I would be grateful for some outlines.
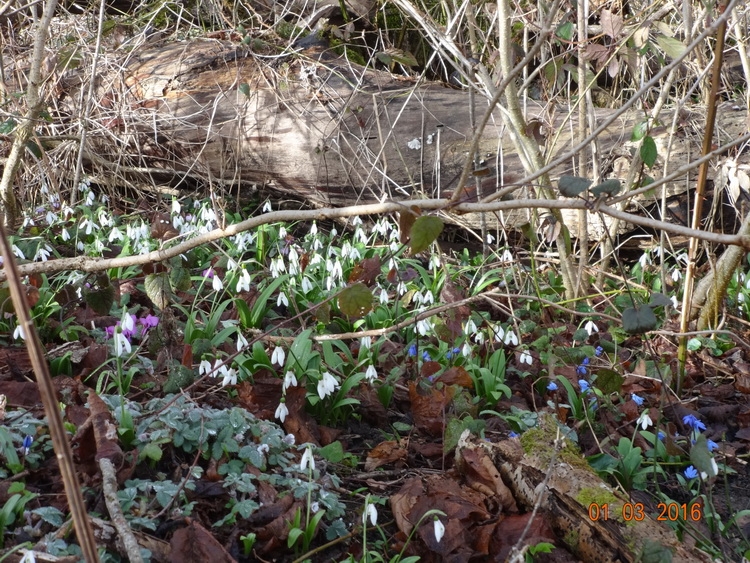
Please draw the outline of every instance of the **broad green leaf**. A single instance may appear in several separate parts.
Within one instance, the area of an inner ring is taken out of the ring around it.
[[[624,379],[622,375],[611,369],[604,368],[597,371],[596,386],[606,395],[613,393],[620,393]]]
[[[442,231],[444,226],[443,222],[439,217],[433,216],[422,216],[417,218],[412,227],[410,244],[411,248],[411,253],[415,255],[425,250],[435,241]]]
[[[244,82],[240,84],[238,88],[241,93],[247,97],[250,97],[250,87],[248,83]]]
[[[176,393],[185,388],[193,384],[195,378],[195,374],[193,370],[181,364],[175,363],[170,368],[168,377],[162,389],[165,394]]]
[[[643,162],[650,168],[652,168],[656,161],[658,154],[656,144],[653,138],[649,134],[643,138],[643,140],[640,149],[640,155]]]
[[[597,197],[605,193],[608,196],[613,196],[617,194],[621,189],[621,184],[620,180],[616,179],[608,179],[594,187],[590,190],[593,195]]]
[[[393,61],[409,67],[417,66],[418,62],[416,58],[413,54],[408,51],[403,50],[394,48],[390,48],[386,50],[386,55]]]
[[[569,21],[559,25],[555,33],[559,38],[569,42],[572,39],[574,31],[574,24]]]
[[[338,298],[338,304],[341,311],[349,317],[360,317],[365,315],[372,309],[373,295],[369,288],[361,283],[356,283],[344,289],[340,294]]]
[[[169,305],[171,296],[169,278],[167,272],[152,274],[148,274],[145,279],[144,284],[145,290],[147,295],[157,309],[163,310]]]
[[[655,329],[658,323],[657,319],[651,307],[645,305],[634,308],[628,308],[623,311],[623,329],[630,334],[642,334],[651,330]]]
[[[174,267],[169,270],[169,277],[171,289],[175,291],[185,292],[191,288],[192,284],[191,278],[189,270],[181,266],[179,267]]]
[[[705,473],[709,478],[714,477],[718,474],[718,467],[716,463],[708,449],[707,440],[706,436],[703,434],[699,434],[696,438],[695,442],[690,451],[690,460],[695,468],[701,473]]]
[[[673,560],[673,555],[672,550],[656,541],[647,538],[642,547],[639,560],[643,563],[671,563]]]
[[[685,45],[677,39],[663,35],[657,35],[656,41],[660,48],[671,58],[676,59],[682,56],[686,50]]]
[[[16,120],[12,118],[9,118],[0,125],[0,134],[5,135],[12,133],[15,128],[17,124]]]
[[[652,294],[649,304],[649,307],[668,307],[673,305],[672,300],[664,294],[656,292]]]
[[[318,449],[317,453],[323,457],[323,458],[332,463],[340,463],[344,458],[344,451],[342,445],[340,441],[335,441],[322,448]]]
[[[702,346],[702,341],[698,338],[691,338],[687,343],[687,347],[688,351],[695,351],[700,350]]]
[[[640,141],[648,132],[648,120],[642,120],[635,125],[631,137],[631,141],[634,142]]]
[[[384,52],[378,52],[375,54],[375,58],[382,63],[387,66],[391,65],[393,61],[393,59],[391,56]]]
[[[139,454],[139,460],[150,459],[156,462],[160,461],[162,457],[162,451],[160,445],[155,443],[147,443],[144,447]]]
[[[562,175],[558,181],[558,188],[561,194],[566,197],[575,197],[587,189],[591,185],[592,181],[585,178],[567,175]]]
[[[114,302],[114,295],[115,291],[107,275],[98,277],[95,287],[91,288],[84,288],[83,294],[84,300],[93,311],[100,315],[108,315]]]

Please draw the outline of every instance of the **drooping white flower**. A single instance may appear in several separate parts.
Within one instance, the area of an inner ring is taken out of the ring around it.
[[[288,307],[289,303],[289,301],[284,291],[280,291],[277,298],[277,306],[279,307],[283,305],[287,307]]]
[[[212,371],[212,367],[210,362],[209,361],[204,359],[200,362],[199,367],[199,375],[204,375],[209,373]]]
[[[372,526],[376,526],[378,516],[377,509],[375,505],[367,501],[365,510],[362,517],[363,525],[366,525],[368,517]]]
[[[641,426],[642,430],[646,430],[646,429],[654,424],[648,413],[648,411],[644,411],[640,416],[637,421],[637,425]]]
[[[445,527],[437,516],[435,516],[434,521],[434,532],[436,541],[439,543],[442,539],[445,533]]]
[[[122,357],[124,353],[130,354],[132,349],[130,341],[123,335],[121,331],[116,330],[113,336],[113,339],[116,357]]]
[[[678,282],[681,279],[682,275],[681,271],[677,268],[675,268],[672,272],[671,276],[674,282]]]
[[[250,285],[251,277],[248,271],[243,268],[240,273],[236,288],[236,292],[239,293],[242,291],[250,292]]]
[[[312,291],[313,287],[312,283],[309,278],[306,276],[302,278],[301,287],[303,293],[306,294]]]
[[[369,336],[362,336],[360,340],[360,348],[364,350],[369,350],[371,347],[372,342],[372,338]]]
[[[652,263],[649,251],[645,251],[641,256],[639,259],[639,262],[642,269],[645,269],[647,265],[651,264]]]
[[[370,364],[367,369],[365,373],[365,377],[368,382],[368,383],[372,384],[373,382],[377,377],[377,373],[376,369],[374,365]]]
[[[593,333],[599,332],[599,330],[596,324],[591,320],[590,320],[585,323],[584,329],[590,337]]]
[[[423,319],[418,321],[416,325],[416,329],[418,333],[422,336],[426,336],[430,334],[432,330],[433,326],[429,319]]]
[[[282,399],[277,408],[275,412],[274,417],[278,419],[283,423],[286,417],[289,413],[285,403],[285,399]]]
[[[533,360],[531,355],[528,350],[524,350],[521,354],[519,360],[520,364],[526,364],[531,365]]]
[[[311,471],[315,471],[315,462],[311,447],[308,446],[302,456],[300,463],[300,467],[301,471],[306,471],[309,467]]]
[[[514,346],[518,345],[519,341],[516,335],[513,330],[509,330],[505,335],[504,340],[505,345],[510,345]]]
[[[217,292],[222,290],[223,288],[223,283],[219,276],[215,273],[212,279],[212,286],[213,290]]]
[[[339,386],[339,384],[333,376],[329,372],[325,372],[322,376],[317,385],[317,391],[319,396],[321,400],[327,396],[335,391]]]
[[[237,342],[236,344],[237,350],[238,352],[247,347],[248,346],[248,342],[244,336],[241,332],[238,332]]]
[[[468,357],[472,354],[472,349],[467,340],[463,345],[461,351],[461,352],[464,357]]]
[[[25,332],[22,326],[21,325],[17,325],[14,331],[13,336],[14,339],[18,339],[25,340]]]
[[[273,351],[271,360],[272,364],[278,364],[279,366],[283,366],[285,361],[285,352],[283,348],[279,347],[275,347]]]
[[[464,333],[467,335],[472,335],[476,333],[477,331],[477,327],[474,321],[470,318],[465,324],[464,329]]]
[[[222,386],[233,385],[237,385],[237,371],[233,368],[228,368],[224,364],[220,370],[223,376]]]
[[[284,377],[283,390],[285,391],[291,386],[297,386],[298,382],[294,373],[290,370],[286,372]]]

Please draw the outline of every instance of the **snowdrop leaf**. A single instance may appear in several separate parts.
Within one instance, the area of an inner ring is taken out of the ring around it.
[[[585,178],[567,175],[562,175],[558,181],[558,188],[561,194],[566,197],[575,197],[587,189],[591,185],[592,181]]]
[[[344,289],[340,294],[338,298],[338,303],[339,307],[344,314],[350,317],[360,317],[365,315],[372,309],[373,297],[372,293],[368,287],[361,283],[356,283]]]
[[[148,297],[157,309],[163,310],[169,305],[171,296],[169,277],[166,271],[154,274],[150,274],[146,276],[144,283],[145,290]]]
[[[442,221],[439,217],[433,216],[421,216],[415,221],[411,231],[411,239],[410,243],[412,255],[415,255],[427,249],[435,241],[442,231],[444,226]]]
[[[651,307],[647,306],[640,306],[625,309],[622,316],[623,328],[628,334],[642,334],[651,330],[655,329],[658,323],[657,319]]]

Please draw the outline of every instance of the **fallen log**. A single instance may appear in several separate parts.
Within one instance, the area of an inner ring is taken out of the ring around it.
[[[99,111],[93,116],[103,126],[90,134],[90,166],[99,170],[108,162],[117,163],[116,174],[126,176],[137,170],[191,176],[232,185],[252,184],[320,206],[347,205],[414,196],[445,197],[452,192],[468,153],[472,135],[468,92],[363,67],[321,49],[280,55],[261,55],[238,43],[215,39],[193,39],[179,43],[145,45],[112,68],[125,69],[101,82]],[[502,122],[501,108],[496,109],[479,147],[487,168],[478,172],[483,197],[519,181],[526,175]],[[529,101],[527,119],[550,160],[571,146],[577,130],[577,111],[569,119],[565,108]],[[618,119],[597,138],[599,154],[609,155],[603,164],[606,176],[623,178],[635,145],[630,142],[633,127],[644,115],[632,110]],[[682,109],[679,118],[680,129],[673,138],[668,167],[673,170],[697,155],[701,137],[690,131],[702,129],[700,113]],[[726,103],[719,112],[721,140],[736,138],[745,128],[745,113]],[[534,210],[522,209],[497,215],[492,224],[512,227],[528,223]],[[631,209],[661,200],[661,189],[632,203]],[[474,228],[480,223],[479,215],[467,215],[451,219]],[[666,185],[668,196],[687,190],[685,180]],[[574,173],[572,161],[555,168],[552,177]],[[667,127],[659,125],[651,133],[664,144]],[[520,197],[534,191],[533,186],[518,185],[514,196]],[[575,210],[566,217],[573,232],[579,214]],[[477,113],[485,111],[488,102],[477,95]],[[599,122],[612,115],[613,110],[597,109]],[[657,177],[665,164],[660,160],[650,174]],[[660,123],[671,124],[671,116],[665,112]]]

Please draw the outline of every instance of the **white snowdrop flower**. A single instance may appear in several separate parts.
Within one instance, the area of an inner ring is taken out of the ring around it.
[[[588,320],[584,326],[584,329],[590,337],[594,332],[600,332],[597,326],[592,320]]]
[[[639,262],[642,269],[645,269],[647,265],[651,264],[652,262],[650,256],[649,251],[645,251],[641,256],[639,259]]]
[[[248,271],[243,268],[240,273],[238,281],[236,287],[236,292],[239,293],[242,291],[246,291],[246,292],[250,291],[250,285],[251,277]]]
[[[39,246],[32,261],[39,261],[46,262],[51,254],[52,253],[52,249],[49,245],[45,244]]]
[[[214,273],[214,275],[212,279],[212,287],[214,291],[221,291],[223,288],[223,283],[218,274]]]
[[[333,227],[330,232],[330,236],[331,240],[335,239],[335,238],[338,234],[337,228]]]
[[[370,503],[371,502],[366,502],[366,507],[362,517],[363,525],[367,526],[366,525],[369,517],[372,526],[376,526],[378,516],[377,509],[374,504]]]
[[[238,352],[240,351],[248,346],[248,342],[244,336],[241,332],[238,332],[237,336],[237,340],[236,347]]]
[[[222,386],[233,385],[237,385],[237,373],[235,369],[231,368],[227,369],[225,365],[223,365],[221,370],[223,375]]]
[[[59,219],[57,215],[50,210],[48,210],[46,216],[46,220],[47,224],[51,226],[52,225],[56,223]]]
[[[288,307],[289,303],[288,299],[285,292],[281,291],[278,296],[277,299],[277,305],[279,308],[282,304],[283,305]]]
[[[274,279],[280,276],[280,274],[286,271],[286,267],[282,256],[278,256],[277,258],[271,260],[270,269],[271,274]]]
[[[87,195],[86,193],[85,205],[88,207],[92,206],[95,200],[95,196],[93,192],[92,191],[88,191]]]
[[[286,238],[288,233],[286,229],[283,225],[279,227],[278,237],[281,241],[282,240]]]
[[[63,228],[61,232],[61,236],[63,241],[67,241],[70,240],[71,237],[67,229],[65,228]]]
[[[389,248],[392,253],[396,253],[399,251],[400,247],[400,246],[399,242],[395,241],[394,241],[390,243]]]
[[[464,343],[462,347],[461,352],[464,357],[468,357],[471,356],[472,350],[472,349],[468,341]]]
[[[406,284],[402,281],[400,281],[397,287],[397,291],[400,296],[403,296],[408,290]]]
[[[286,391],[289,387],[299,385],[295,375],[293,371],[290,370],[286,372],[284,377],[283,390]]]
[[[271,360],[272,364],[278,364],[279,366],[283,366],[285,361],[285,353],[284,348],[276,346],[273,351]]]
[[[83,242],[82,241],[78,241],[76,245],[76,247],[79,252],[83,252],[85,250],[85,246]]]
[[[311,502],[310,509],[312,513],[316,513],[320,510],[320,506],[318,501]]]
[[[25,213],[24,214],[24,219],[22,224],[22,228],[24,229],[30,226],[35,226],[35,222],[31,216]]]
[[[437,254],[433,254],[430,258],[428,267],[434,271],[436,271],[439,267],[440,269],[441,264],[439,256]]]
[[[473,339],[476,343],[480,345],[484,343],[485,339],[485,336],[483,332],[479,331],[474,334]]]
[[[313,251],[316,252],[322,249],[324,245],[323,244],[323,243],[320,239],[316,237],[313,241]],[[315,262],[310,262],[313,263]]]
[[[21,325],[17,325],[15,329],[13,334],[13,338],[17,340],[20,339],[20,340],[24,340],[26,339],[25,332],[22,326]]]
[[[434,304],[435,300],[434,301],[434,296],[431,290],[426,290],[423,295],[423,302],[428,305],[433,304]]]
[[[637,421],[637,426],[641,426],[642,430],[646,430],[649,427],[653,425],[653,421],[648,414],[648,411],[644,411],[640,416]]]
[[[738,293],[737,297],[737,301],[740,303],[746,302],[745,301],[745,295],[742,293]]]
[[[272,210],[272,206],[270,200],[266,200],[262,208],[262,212],[264,213],[271,212]]]
[[[499,325],[495,325],[493,328],[495,342],[503,342],[505,337],[505,332],[503,328]]]
[[[505,335],[504,340],[505,345],[510,345],[514,346],[518,345],[519,341],[516,335],[513,330],[509,330]]]
[[[110,231],[109,235],[108,236],[108,241],[111,243],[115,241],[116,240],[123,240],[124,236],[122,232],[119,228],[115,227],[113,227]],[[68,240],[66,239],[64,238],[64,240]]]
[[[671,276],[674,282],[678,282],[681,279],[682,275],[681,271],[679,269],[675,268],[672,272]]]
[[[312,291],[313,287],[312,283],[309,278],[306,276],[302,278],[301,288],[303,293],[306,294]]]
[[[125,353],[130,354],[132,349],[131,344],[127,338],[120,331],[116,331],[113,336],[113,339],[116,357],[122,357]]]
[[[489,245],[493,244],[496,239],[495,238],[492,234],[488,233],[487,232],[486,243]]]
[[[311,447],[308,446],[302,456],[300,463],[300,471],[306,471],[309,467],[311,471],[315,471],[315,462]]]
[[[181,206],[180,202],[176,199],[172,200],[171,210],[172,214],[176,215],[181,213]]]
[[[531,365],[533,360],[531,355],[528,350],[524,350],[521,354],[519,360],[520,364],[526,364]]]
[[[675,295],[671,296],[672,305],[674,309],[678,309],[679,305],[679,304],[677,299]]]
[[[415,138],[407,142],[407,147],[410,149],[415,150],[419,150],[421,147],[421,142],[419,138]]]
[[[20,259],[24,260],[25,256],[23,252],[21,251],[19,247],[14,244],[12,246],[12,251],[15,256]]]
[[[470,318],[465,324],[464,329],[465,334],[468,335],[472,335],[476,333],[477,331],[477,327],[474,321]]]
[[[416,325],[416,329],[418,333],[422,336],[426,336],[430,334],[432,330],[433,326],[429,319],[423,319],[418,321]]]
[[[24,550],[23,556],[22,557],[19,562],[20,563],[36,563],[35,551],[31,550]]]
[[[321,400],[327,396],[335,391],[335,389],[339,387],[339,384],[333,376],[329,372],[325,372],[321,378],[318,382],[317,387],[317,391],[319,396]]]
[[[289,250],[288,256],[289,266],[289,274],[295,275],[299,273],[299,255],[296,249],[292,246]]]
[[[363,224],[361,218],[358,216],[354,216],[351,221],[351,224],[354,226],[362,225]]]
[[[435,516],[434,521],[434,531],[436,542],[440,543],[445,533],[445,527],[437,516]]]
[[[501,262],[505,263],[509,263],[514,261],[513,256],[509,249],[506,248],[503,253],[500,259]]]
[[[365,373],[365,378],[368,382],[368,383],[372,384],[373,382],[377,377],[377,372],[375,367],[371,364],[370,364],[367,369]]]
[[[211,372],[212,371],[212,367],[210,362],[209,361],[204,359],[200,361],[199,368],[199,375],[205,375]]]
[[[689,256],[687,252],[682,252],[676,256],[676,260],[685,264],[688,264],[689,260]]]
[[[371,346],[372,340],[370,336],[362,336],[360,340],[360,345],[361,349],[368,350],[372,347]]]
[[[381,289],[379,296],[379,302],[384,305],[388,303],[389,302],[389,298],[388,293],[385,289]]]
[[[317,224],[316,222],[313,222],[311,227],[309,233],[313,236],[317,235],[318,231]]]
[[[122,316],[121,321],[122,332],[132,334],[135,330],[135,316],[128,313],[125,309]]]
[[[104,208],[100,208],[98,215],[99,223],[101,227],[109,227],[113,225],[114,221],[108,213]]]
[[[283,398],[279,404],[275,412],[274,417],[279,420],[283,423],[286,417],[289,413],[288,409]]]
[[[342,266],[338,258],[335,262],[331,271],[331,276],[335,279],[343,279],[343,273]]]

